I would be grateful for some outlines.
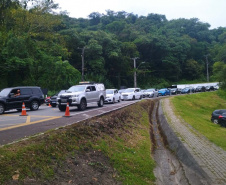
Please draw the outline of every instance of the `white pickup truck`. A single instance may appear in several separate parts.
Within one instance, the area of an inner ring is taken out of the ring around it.
[[[69,103],[69,106],[77,106],[79,110],[85,110],[87,106],[88,103],[91,103],[96,102],[99,107],[102,107],[104,103],[104,101],[106,97],[106,93],[104,84],[100,83],[89,83],[91,82],[84,83],[83,81],[82,85],[77,85],[73,86],[66,91],[66,93],[61,94],[59,98],[58,96],[58,107],[60,111],[65,111],[66,109],[67,103]]]
[[[129,100],[142,99],[142,95],[143,96],[140,88],[129,88],[125,90],[121,93],[121,94],[123,98],[123,100]]]

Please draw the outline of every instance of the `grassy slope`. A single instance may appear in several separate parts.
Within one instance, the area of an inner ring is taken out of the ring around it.
[[[182,96],[178,96],[171,99],[171,101],[175,107],[175,112],[181,116],[185,121],[191,125],[202,134],[205,136],[212,142],[226,150],[226,128],[223,128],[218,125],[213,124],[210,120],[211,116],[211,113],[216,109],[226,109],[226,101],[225,99],[218,96],[217,92],[207,92],[205,93],[201,93],[189,95]]]
[[[51,180],[56,175],[54,169],[55,167],[64,162],[65,159],[76,151],[85,151],[88,149],[97,149],[109,157],[112,164],[119,174],[119,180],[123,182],[123,184],[154,184],[155,178],[153,172],[155,165],[154,161],[151,156],[151,143],[149,133],[148,106],[151,104],[143,101],[143,102],[136,104],[102,117],[85,121],[83,123],[74,125],[54,131],[50,131],[44,135],[24,141],[0,148],[0,183],[9,182],[12,178],[19,179],[22,183],[24,179],[28,178],[37,179],[41,182],[47,179],[51,182]]]

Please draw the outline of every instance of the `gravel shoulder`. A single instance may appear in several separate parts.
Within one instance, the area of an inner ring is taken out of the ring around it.
[[[211,142],[192,127],[187,123],[180,117],[174,114],[174,108],[170,101],[170,98],[166,98],[161,100],[161,105],[166,119],[170,127],[176,135],[186,149],[191,155],[191,156],[195,161],[198,165],[196,171],[197,171],[200,167],[203,171],[201,175],[203,177],[202,184],[206,184],[205,180],[208,180],[205,178],[209,178],[212,184],[221,185],[226,184],[226,151],[225,151]]]

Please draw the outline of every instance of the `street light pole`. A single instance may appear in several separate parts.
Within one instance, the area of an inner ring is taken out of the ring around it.
[[[77,48],[80,49],[82,50],[81,59],[82,57],[82,77],[81,81],[84,81],[84,53],[86,48],[84,47],[82,48]]]
[[[209,72],[208,68],[209,64],[208,59],[208,55],[204,55],[206,59],[206,63],[207,73],[207,82],[209,82]]]
[[[134,62],[134,88],[138,87],[137,86],[137,80],[136,67],[136,59],[137,61],[138,57],[133,57],[135,58],[131,58]]]

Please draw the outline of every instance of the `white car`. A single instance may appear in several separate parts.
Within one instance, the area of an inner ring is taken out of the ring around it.
[[[118,91],[120,95],[122,102],[124,100],[122,94],[126,89],[121,89]]]
[[[145,97],[153,98],[154,97],[158,97],[158,91],[157,91],[154,89],[147,89],[145,92]]]
[[[107,103],[115,103],[116,101],[120,102],[121,100],[121,96],[117,89],[106,89],[106,97],[104,102]]]
[[[124,92],[123,91],[121,95],[122,95],[124,100],[129,100],[142,99],[142,94],[140,88],[130,88],[126,89]]]

